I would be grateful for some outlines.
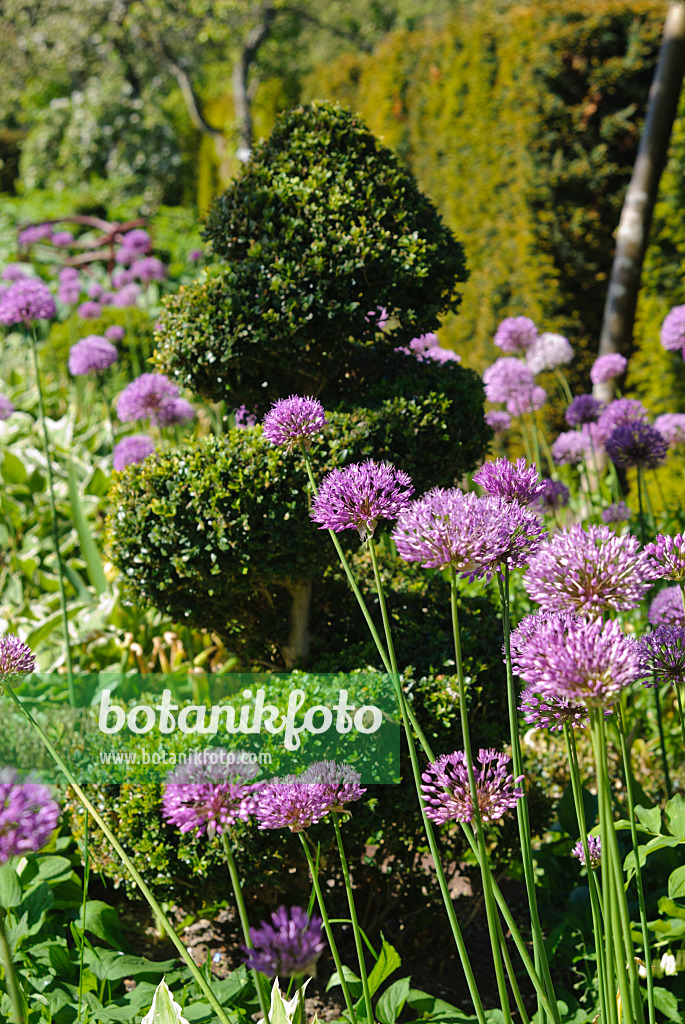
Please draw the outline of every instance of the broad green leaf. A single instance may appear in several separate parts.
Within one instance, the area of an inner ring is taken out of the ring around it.
[[[113,981],[128,978],[138,979],[148,975],[158,975],[160,970],[167,972],[173,970],[176,960],[170,960],[155,962],[142,957],[111,950],[99,949],[86,951],[85,959],[89,968],[96,977],[101,980],[109,979]]]
[[[685,920],[685,908],[681,907],[672,900],[667,897],[661,897],[658,902],[658,908],[660,913],[666,915],[678,918]]]
[[[654,991],[654,1002],[656,1007],[669,1019],[673,1021],[677,1024],[681,1024],[683,1018],[678,1011],[678,1000],[674,994],[661,986],[655,986]]]
[[[682,898],[685,897],[685,865],[676,868],[670,875],[668,882],[668,896],[672,899]]]
[[[474,1021],[474,1017],[469,1015],[446,1001],[437,998],[422,990],[410,989],[407,998],[407,1006],[417,1013],[421,1014],[421,1019],[424,1020],[428,1017],[433,1021],[451,1022],[457,1024]]]
[[[85,910],[85,930],[90,932],[106,942],[116,950],[128,951],[130,947],[121,930],[116,910],[103,901],[97,900],[88,900],[80,912],[75,924],[81,931],[84,927],[84,908]]]
[[[635,812],[639,821],[643,825],[655,834],[661,833],[661,811],[659,807],[647,808],[639,806],[635,808]]]
[[[678,839],[685,840],[685,800],[681,794],[678,794],[667,802],[665,810],[669,832]]]
[[[382,947],[378,960],[374,966],[368,978],[368,984],[371,995],[375,994],[381,985],[401,964],[401,959],[394,947],[383,938]]]
[[[343,964],[343,975],[352,996],[356,999],[362,994],[362,986],[361,979],[349,968]],[[340,984],[340,979],[339,974],[336,970],[331,976],[326,986],[326,991],[328,991],[333,987]]]
[[[7,908],[18,907],[22,900],[22,891],[20,882],[15,868],[9,861],[0,867],[0,906]]]
[[[164,979],[163,978],[155,992],[151,1008],[140,1024],[188,1024],[187,1020],[181,1015],[181,1007],[173,999]]]
[[[24,464],[20,458],[9,451],[5,451],[0,468],[4,481],[9,484],[23,484],[27,479],[28,475]]]
[[[71,506],[70,512],[79,537],[81,552],[86,562],[89,579],[98,594],[106,592],[108,588],[101,557],[84,512],[73,461],[68,459],[68,483]]]
[[[406,977],[396,981],[384,991],[377,1002],[376,1015],[381,1024],[393,1024],[399,1017],[405,1004],[411,987],[410,978]]]

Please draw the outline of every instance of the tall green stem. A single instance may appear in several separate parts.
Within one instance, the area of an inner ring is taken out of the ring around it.
[[[252,948],[253,944],[250,934],[249,922],[235,859],[226,834],[222,832],[221,838],[239,916],[245,944],[248,948]],[[258,997],[261,1012],[265,1021],[269,1024],[269,1019],[268,1015],[269,1003],[265,996],[259,973],[253,969],[252,973],[253,981]]]
[[[353,1024],[356,1024],[356,1016],[353,1002],[344,974],[342,965],[333,934],[323,895],[318,878],[318,871],[314,863],[305,838],[302,832],[298,833],[307,860],[320,912],[342,989],[347,1008]]]
[[[200,971],[146,883],[106,822],[78,783],[62,757],[9,684],[5,683],[4,688],[6,692],[24,715],[60,769],[82,805],[97,824],[139,888],[172,942],[187,965],[195,981],[208,1000],[222,1024],[231,1024],[230,1019],[217,1000],[204,976]]]
[[[80,1024],[83,994],[84,966],[86,921],[87,907],[87,898],[89,878],[89,869],[90,865],[89,850],[88,809],[85,813],[83,840],[84,847],[83,852],[84,871],[83,880],[81,915],[81,927],[79,961],[79,975],[78,998],[77,1024]]]
[[[50,446],[45,415],[43,394],[38,359],[35,326],[28,332],[30,341],[38,396],[39,413],[42,429],[48,476],[48,485],[52,532],[58,570],[60,606],[65,642],[65,649],[69,702],[73,708],[76,704],[69,633],[66,597],[64,582],[64,568],[60,548]]]
[[[25,1024],[26,1018],[24,1000],[18,986],[5,926],[5,909],[0,906],[0,958],[4,961],[6,986],[14,1009],[14,1019],[17,1024]]]
[[[368,1024],[373,1024],[374,1020],[373,1009],[364,958],[364,950],[357,918],[356,910],[347,860],[345,855],[340,827],[337,814],[333,813],[332,817],[334,826],[346,891],[356,948]]]

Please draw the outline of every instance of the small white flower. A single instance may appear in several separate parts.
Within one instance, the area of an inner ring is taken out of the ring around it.
[[[675,975],[677,971],[676,957],[670,952],[666,952],[661,958],[660,965],[662,970],[665,975]]]

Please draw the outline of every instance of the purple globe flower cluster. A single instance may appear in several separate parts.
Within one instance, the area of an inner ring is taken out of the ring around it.
[[[654,469],[663,464],[668,453],[668,441],[651,425],[637,421],[617,427],[610,435],[606,441],[605,447],[607,454],[614,464],[621,467],[634,467]]]
[[[422,794],[426,807],[426,816],[437,824],[453,821],[471,823],[474,816],[474,807],[471,794],[466,756],[461,750],[447,755],[443,755],[430,764],[422,776]],[[507,812],[516,806],[517,801],[523,797],[523,789],[518,787],[524,776],[514,777],[508,771],[509,757],[492,749],[480,749],[473,769],[475,781],[478,811],[481,820],[484,824],[500,821]]]
[[[491,427],[495,434],[499,434],[504,433],[510,429],[511,425],[511,417],[509,413],[503,410],[490,410],[485,415],[485,422]]]
[[[36,664],[34,655],[28,645],[13,634],[7,634],[0,638],[0,683],[10,683],[19,678],[35,671]]]
[[[591,869],[597,869],[601,863],[601,840],[600,836],[587,836],[588,851]],[[577,858],[583,867],[587,867],[585,855],[582,840],[579,840],[575,845],[572,851],[572,855]]]
[[[0,395],[0,421],[6,421],[16,410],[13,402],[4,395]]]
[[[147,458],[155,449],[154,441],[147,435],[138,434],[125,437],[115,445],[113,453],[113,467],[115,471],[120,472],[124,470],[126,466],[139,464]]]
[[[27,278],[14,282],[0,297],[0,323],[11,325],[22,323],[27,327],[38,320],[49,319],[55,316],[56,310],[54,299],[47,285],[41,280],[34,278]]]
[[[296,906],[289,909],[283,906],[271,914],[271,925],[263,920],[259,927],[252,927],[249,933],[252,947],[242,946],[247,967],[259,971],[269,978],[315,975],[317,961],[325,947],[322,931],[322,920],[316,916],[309,918],[305,910]]]
[[[655,541],[647,544],[644,549],[645,554],[649,560],[649,567],[654,579],[668,579],[679,582],[685,580],[685,534],[678,534],[674,536],[660,535],[656,537]]]
[[[636,641],[636,647],[639,653],[640,665],[640,677],[645,686],[652,687],[664,684],[679,685],[685,681],[685,624],[681,621],[676,624],[668,625],[660,625]]]
[[[211,836],[221,834],[238,820],[247,820],[255,806],[255,794],[260,787],[254,780],[259,768],[245,759],[221,748],[203,751],[196,762],[180,766],[169,775],[163,796],[162,814],[183,833],[194,831],[198,837],[206,832]]]
[[[498,459],[492,462],[486,462],[472,475],[473,482],[479,484],[488,495],[510,502],[517,501],[523,505],[533,504],[543,493],[545,486],[540,479],[536,466],[527,467],[525,459],[520,457],[515,464],[505,459]]]
[[[627,359],[623,356],[617,353],[611,353],[599,356],[594,362],[590,372],[590,377],[593,384],[597,384],[604,383],[617,378],[623,375],[627,367]]]
[[[301,397],[293,395],[287,399],[283,399],[274,403],[271,409],[264,417],[263,426],[264,435],[274,446],[284,446],[289,453],[300,444],[310,447],[313,437],[321,431],[326,422],[325,412],[320,402],[312,397]]]
[[[551,479],[542,479],[543,489],[539,495],[537,507],[543,512],[553,512],[562,507],[568,505],[570,497],[570,492],[568,487],[561,482]]]
[[[18,244],[20,248],[28,247],[39,242],[51,239],[53,232],[51,224],[43,223],[44,224],[30,225],[18,233]]]
[[[60,807],[53,798],[48,787],[37,782],[21,780],[13,768],[2,768],[0,772],[0,863],[4,863],[14,856],[20,856],[40,850],[49,840],[57,825],[60,813]]]
[[[429,332],[411,340],[408,346],[395,348],[395,351],[414,356],[420,361],[433,361],[443,363],[453,361],[461,362],[461,358],[455,351],[441,347],[436,333]]]
[[[179,388],[162,374],[144,373],[134,380],[120,393],[117,403],[117,415],[122,422],[133,422],[148,419],[160,428],[187,421],[193,418],[195,414],[192,404],[179,396]]]
[[[552,370],[571,362],[574,356],[573,348],[567,338],[559,334],[546,332],[539,335],[530,347],[525,352],[526,363],[535,376],[545,370]]]
[[[601,518],[605,524],[614,524],[629,521],[632,515],[632,511],[624,501],[620,501],[610,505],[601,511]]]
[[[663,321],[660,334],[660,338],[663,348],[669,351],[681,351],[685,359],[685,306],[681,305],[672,308]]]
[[[654,427],[666,440],[670,446],[677,446],[685,443],[685,414],[681,413],[666,413],[656,418],[654,422]]]
[[[68,365],[70,373],[75,376],[88,375],[102,372],[111,366],[118,358],[117,348],[106,338],[96,335],[89,335],[72,346],[69,354]]]
[[[366,790],[360,786],[361,775],[349,766],[328,761],[311,764],[302,774],[273,779],[260,790],[256,799],[255,813],[261,830],[287,828],[292,832],[300,832],[317,823],[330,813],[342,811],[344,804],[358,800]]]
[[[524,316],[506,318],[501,322],[496,331],[494,338],[494,344],[505,352],[510,353],[524,352],[532,346],[538,337],[538,331],[534,321]]]
[[[576,702],[570,701],[567,696],[548,693],[540,693],[534,685],[526,687],[521,693],[519,708],[527,724],[536,728],[554,731],[561,731],[566,723],[573,728],[586,726],[589,718],[587,707]]]
[[[648,617],[649,623],[653,626],[685,624],[685,614],[681,589],[677,584],[663,589],[653,598],[649,608]]]
[[[72,305],[78,302],[81,292],[81,288],[78,271],[72,267],[65,267],[59,272],[58,279],[58,289],[57,296],[60,302],[66,305]]]
[[[601,405],[591,394],[585,394],[575,397],[565,412],[565,420],[569,426],[581,426],[587,423],[597,423],[601,410]]]
[[[148,253],[152,246],[150,235],[145,230],[138,228],[130,231],[123,235],[121,242],[121,246],[115,257],[117,263],[121,265],[127,265],[134,262]]]
[[[357,529],[363,542],[372,536],[380,519],[393,520],[408,507],[410,497],[414,490],[409,476],[386,462],[382,463],[368,461],[332,471],[325,476],[312,504],[311,518],[322,528],[339,532],[345,529]]]

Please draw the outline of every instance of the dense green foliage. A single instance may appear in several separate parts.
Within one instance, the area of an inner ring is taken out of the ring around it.
[[[235,403],[253,404],[306,386],[308,392],[321,395],[330,380],[342,380],[358,358],[356,350],[376,343],[389,350],[439,326],[439,315],[459,307],[458,285],[465,279],[463,252],[433,206],[396,159],[353,115],[329,104],[317,103],[285,115],[229,189],[216,199],[208,215],[205,235],[224,265],[218,273],[179,292],[160,320],[159,365],[205,397],[217,400],[229,395]],[[389,327],[381,336],[375,324],[380,306],[388,310]]]

